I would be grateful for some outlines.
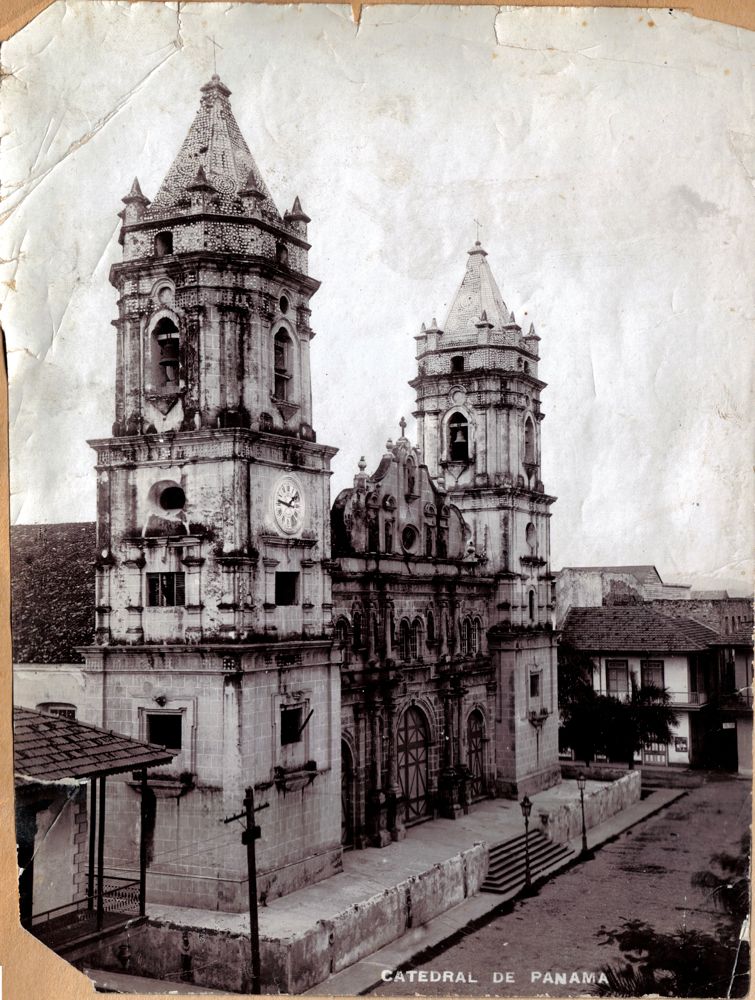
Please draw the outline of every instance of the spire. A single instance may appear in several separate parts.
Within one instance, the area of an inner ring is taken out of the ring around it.
[[[296,196],[290,213],[287,213],[289,221],[300,221],[308,224],[311,220],[303,210],[298,196]]]
[[[221,211],[239,212],[238,198],[242,191],[253,188],[260,193],[261,208],[279,222],[280,216],[235,118],[229,100],[231,92],[215,73],[211,80],[202,87],[200,104],[182,146],[168,171],[152,204],[152,211],[166,213],[183,206],[186,201],[187,186],[195,183],[200,168],[204,174],[204,181],[212,186],[219,194]]]
[[[145,206],[149,204],[149,200],[143,195],[137,178],[135,177],[131,188],[129,192],[122,200],[125,204],[140,202]]]
[[[481,321],[498,330],[511,322],[511,318],[486,258],[487,254],[478,239],[468,253],[465,275],[453,301],[443,328],[446,341],[451,341],[455,338],[464,338],[475,333],[475,327]]]
[[[213,192],[217,189],[209,182],[202,165],[200,164],[193,181],[185,187],[187,191],[206,191]]]

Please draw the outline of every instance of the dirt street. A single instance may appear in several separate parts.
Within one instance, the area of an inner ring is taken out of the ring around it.
[[[503,914],[415,968],[413,977],[407,972],[373,991],[387,996],[424,995],[510,996],[525,995],[576,996],[595,991],[588,976],[621,956],[616,948],[600,943],[600,928],[616,928],[632,917],[645,920],[659,931],[672,932],[684,926],[712,933],[720,916],[703,890],[692,887],[692,874],[708,867],[712,855],[721,852],[737,853],[741,835],[748,829],[751,815],[750,786],[745,780],[711,780],[600,849],[592,859],[578,865],[545,884],[534,897],[515,902]],[[555,973],[566,973],[567,982],[559,981]],[[445,972],[440,982],[430,981]]]

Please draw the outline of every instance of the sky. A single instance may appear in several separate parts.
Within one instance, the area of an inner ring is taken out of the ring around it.
[[[320,441],[337,446],[331,496],[350,483],[362,454],[373,469],[404,415],[413,439],[414,336],[423,322],[443,322],[478,231],[508,307],[540,334],[544,410],[542,470],[546,491],[558,497],[551,522],[553,566],[653,563],[665,579],[748,592],[752,579],[752,261],[755,257],[751,69],[753,34],[674,11],[468,7],[366,7],[358,29],[348,7],[123,4],[55,3],[3,47],[2,119],[0,285],[10,373],[11,515],[13,523],[94,519],[93,454],[85,440],[108,435],[113,416],[116,297],[107,273],[119,256],[117,213],[135,175],[148,198],[154,196],[187,131],[216,58],[239,125],[281,211],[298,195],[311,221],[310,273],[323,283],[312,304],[314,424]]]

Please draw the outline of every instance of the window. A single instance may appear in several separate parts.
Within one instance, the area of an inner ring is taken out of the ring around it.
[[[299,574],[296,572],[276,572],[275,577],[275,599],[274,603],[279,606],[290,606],[298,604],[298,588]]]
[[[472,620],[472,647],[471,651],[474,653],[478,653],[481,648],[481,623],[480,619],[476,618]]]
[[[530,621],[535,621],[535,594],[534,590],[530,590],[528,597],[528,612]]]
[[[172,712],[170,713],[146,713],[146,736],[147,742],[173,750],[182,750],[182,725],[183,717],[181,712]]]
[[[540,698],[541,678],[541,674],[537,672],[535,673],[530,673],[529,678],[529,696],[531,700],[537,700]]]
[[[66,703],[52,703],[41,703],[36,706],[36,710],[42,713],[72,720],[76,720],[76,706]]]
[[[186,501],[185,493],[181,487],[176,485],[168,485],[159,493],[159,504],[162,509],[168,511],[177,511],[184,508]]]
[[[282,746],[289,745],[300,742],[302,738],[303,722],[303,706],[282,706],[281,711],[280,740]]]
[[[157,233],[154,243],[154,248],[155,256],[162,257],[173,253],[173,234],[168,231]]]
[[[432,611],[428,611],[426,616],[427,624],[427,642],[432,644],[435,640],[435,628],[434,615]]]
[[[463,655],[469,655],[473,650],[472,645],[473,641],[472,634],[472,624],[471,619],[465,618],[461,624],[461,651]]]
[[[353,615],[353,647],[357,649],[361,648],[363,644],[362,633],[362,617],[360,612],[355,612]]]
[[[170,385],[178,382],[180,338],[178,329],[173,321],[167,317],[162,317],[154,328],[153,335],[159,349],[159,355],[157,359],[157,371],[154,372],[154,376],[161,385]]]
[[[291,343],[290,339],[285,331],[281,330],[275,335],[274,346],[274,397],[281,400],[287,400],[289,395],[289,383],[291,378],[290,363],[290,357]]]
[[[414,550],[416,546],[418,538],[418,533],[415,527],[411,525],[407,525],[403,528],[401,539],[403,548],[407,551],[410,552]]]
[[[449,457],[451,461],[460,461],[465,462],[469,460],[468,437],[468,423],[465,417],[460,413],[456,412],[451,417],[448,424],[449,438]]]
[[[399,639],[399,645],[400,657],[403,662],[410,662],[412,650],[411,635],[411,630],[408,620],[404,619],[400,622]]]
[[[425,525],[425,553],[427,557],[432,557],[433,553],[433,529],[431,525]]]
[[[530,464],[534,464],[536,460],[535,455],[535,432],[533,422],[528,416],[525,421],[524,430],[524,462]]]
[[[286,295],[282,295],[279,300],[279,306],[281,313],[285,315],[288,311],[289,307],[289,301]]]
[[[464,371],[464,356],[453,356],[451,359],[451,371],[454,373],[460,373]]]
[[[183,572],[147,573],[148,601],[148,606],[155,607],[184,606],[185,602],[185,576]]]
[[[421,620],[416,618],[412,625],[410,640],[410,650],[412,659],[418,659],[420,655],[423,629]]]
[[[384,525],[384,551],[387,553],[393,553],[393,523],[387,520]]]
[[[348,644],[349,632],[349,628],[348,623],[345,618],[339,618],[336,623],[334,636],[336,641],[339,645],[344,645]]]
[[[628,663],[626,660],[606,660],[606,686],[608,695],[614,697],[621,699],[628,697],[629,691],[629,686]]]
[[[664,687],[664,660],[642,660],[640,664],[641,670],[641,685],[644,687],[651,685],[661,689]]]

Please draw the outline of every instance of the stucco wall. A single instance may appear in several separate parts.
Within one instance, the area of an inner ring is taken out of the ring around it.
[[[262,992],[301,992],[323,981],[331,972],[340,970],[452,907],[478,891],[487,871],[488,846],[480,843],[425,872],[319,921],[313,926],[284,938],[271,939],[261,936]],[[180,977],[183,934],[187,936],[195,984],[242,992],[249,990],[249,940],[247,935],[203,929],[185,929],[165,920],[151,919],[148,924],[131,932],[129,973],[176,980]],[[102,968],[124,971],[118,956],[120,941],[102,941],[81,958],[82,962]]]
[[[617,780],[605,784],[596,789],[586,790],[584,802],[585,810],[585,824],[588,830],[597,825],[634,803],[640,800],[641,790],[641,774],[637,771],[629,771]],[[581,836],[582,826],[581,804],[579,799],[573,799],[555,809],[539,811],[540,827],[543,833],[554,842],[563,843]]]

